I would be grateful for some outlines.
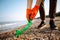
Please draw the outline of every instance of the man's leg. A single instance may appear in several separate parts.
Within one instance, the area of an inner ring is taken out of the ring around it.
[[[51,30],[54,30],[56,26],[55,27],[54,19],[56,11],[56,6],[57,0],[50,0],[50,8],[49,12],[50,22],[49,22]]]
[[[44,4],[44,0],[41,4],[39,9],[40,15],[41,20],[44,21],[45,19],[45,15]]]
[[[45,25],[44,19],[45,21],[45,15],[44,4],[44,0],[43,0],[41,4],[40,5],[39,10],[41,21],[42,22],[38,25],[38,29],[39,28]]]

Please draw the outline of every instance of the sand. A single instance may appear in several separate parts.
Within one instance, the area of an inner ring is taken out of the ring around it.
[[[0,35],[0,40],[60,40],[60,17],[56,17],[55,19],[55,23],[57,27],[56,26],[57,30],[50,30],[49,25],[49,18],[46,18],[46,26],[43,27],[39,29],[36,29],[39,24],[40,24],[41,20],[40,19],[36,19],[36,20],[32,25],[29,30],[28,30],[17,38],[15,35],[15,30],[17,29],[13,30],[10,31],[6,32],[5,32],[1,34]],[[23,25],[18,28],[20,30],[26,26],[27,25]]]

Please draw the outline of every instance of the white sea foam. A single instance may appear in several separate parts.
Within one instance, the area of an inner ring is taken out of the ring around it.
[[[18,23],[10,23],[8,24],[0,25],[0,27],[5,27],[17,24]]]

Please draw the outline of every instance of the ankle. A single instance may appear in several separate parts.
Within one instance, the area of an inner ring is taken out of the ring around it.
[[[51,25],[55,25],[55,24],[54,20],[50,20],[49,24]]]

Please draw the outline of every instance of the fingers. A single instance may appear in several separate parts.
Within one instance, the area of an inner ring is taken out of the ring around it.
[[[35,5],[33,9],[32,10],[31,17],[29,17],[33,20],[35,17],[38,11],[39,7],[38,5]]]
[[[27,20],[30,20],[31,9],[27,9],[26,12],[26,16]]]
[[[27,9],[26,12],[26,16],[27,20],[28,20],[32,19],[32,21],[35,17],[38,11],[39,8],[40,7],[36,5],[31,11],[31,9]]]
[[[29,20],[29,15],[27,13],[26,16],[27,20]]]
[[[36,15],[35,13],[31,13],[30,19],[31,18],[33,21]]]

